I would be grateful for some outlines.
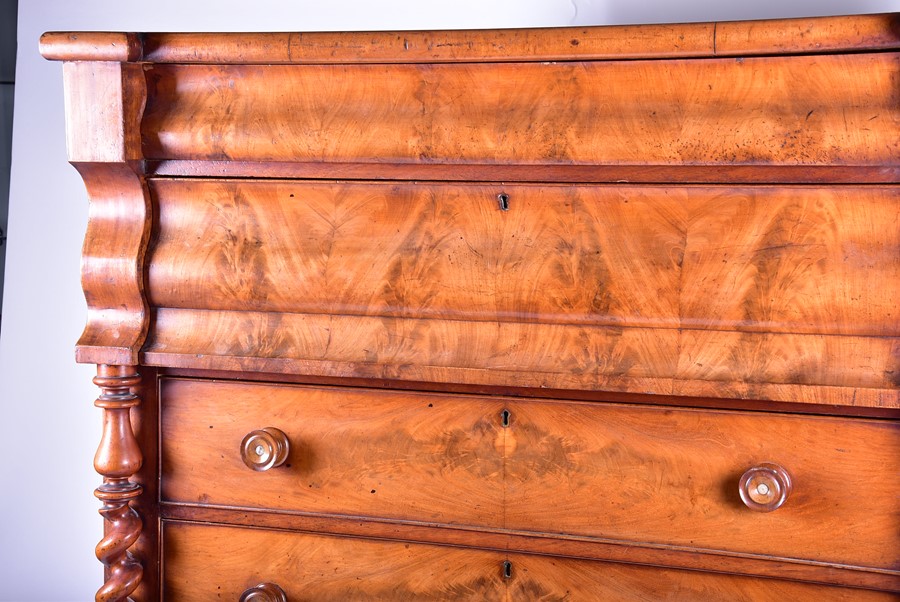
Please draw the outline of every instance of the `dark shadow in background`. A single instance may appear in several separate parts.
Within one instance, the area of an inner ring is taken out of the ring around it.
[[[0,315],[2,315],[2,305],[6,250],[6,234],[8,230],[9,196],[14,92],[17,20],[17,0],[0,0]]]

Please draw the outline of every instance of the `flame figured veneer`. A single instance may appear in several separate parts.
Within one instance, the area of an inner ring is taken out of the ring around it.
[[[81,269],[89,317],[75,357],[97,365],[105,430],[96,461],[106,529],[96,553],[108,570],[96,600],[121,600],[478,599],[881,600],[900,592],[900,315],[900,52],[897,14],[761,22],[456,32],[211,34],[47,33],[41,40],[44,57],[64,61],[69,158],[85,181],[91,206]]]

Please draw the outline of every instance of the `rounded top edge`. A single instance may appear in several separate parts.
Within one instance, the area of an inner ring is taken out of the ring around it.
[[[47,32],[41,36],[39,46],[40,53],[45,59],[67,61],[93,61],[124,62],[139,61],[142,57],[142,43],[140,34],[119,32]]]
[[[191,32],[125,33],[99,32],[47,32],[41,38],[40,53],[49,60],[208,64],[420,63],[486,61],[550,61],[726,57],[756,55],[807,54],[893,50],[900,49],[900,13],[872,14],[751,21],[669,24],[622,25],[480,30],[301,32]]]

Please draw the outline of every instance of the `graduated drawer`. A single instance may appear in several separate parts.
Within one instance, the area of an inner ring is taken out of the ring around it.
[[[357,389],[174,380],[162,382],[162,501],[361,516],[586,537],[819,561],[897,571],[900,536],[900,433],[895,422],[754,412],[702,410],[580,402],[531,401],[509,398]],[[779,465],[790,477],[793,490],[780,508],[769,512],[752,511],[740,500],[739,483],[744,472],[768,463]],[[283,466],[256,473],[241,461],[241,443],[247,432],[273,426],[284,432],[292,448]]]
[[[896,380],[900,370],[896,300],[900,295],[900,190],[895,186],[776,187],[766,186],[590,186],[172,179],[150,181],[159,221],[149,250],[147,295],[155,313],[142,357],[151,365],[403,379],[416,381],[581,389],[872,406],[900,403]],[[499,195],[507,195],[508,211],[500,208]]]
[[[560,558],[401,542],[358,539],[302,533],[275,532],[256,529],[166,522],[164,526],[164,597],[172,602],[206,601],[211,599],[238,600],[242,594],[263,583],[278,587],[289,602],[301,600],[444,600],[509,601],[554,600],[592,601],[597,600],[635,601],[666,600],[716,602],[779,602],[784,600],[865,601],[893,600],[891,594],[780,581]]]
[[[148,99],[141,127],[144,157],[163,162],[162,171],[220,173],[231,170],[255,173],[242,162],[269,162],[269,169],[301,175],[420,179],[553,179],[589,181],[727,181],[732,178],[755,181],[828,181],[871,178],[883,182],[896,181],[900,95],[897,89],[898,53],[891,52],[836,55],[658,60],[340,65],[155,65],[147,70]]]

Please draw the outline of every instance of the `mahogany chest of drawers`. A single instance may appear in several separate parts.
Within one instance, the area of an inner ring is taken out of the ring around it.
[[[97,365],[105,430],[95,461],[106,534],[96,550],[107,571],[96,600],[785,600],[890,600],[900,591],[900,201],[900,20],[896,14],[759,22],[502,31],[225,34],[47,33],[41,52],[64,63],[69,156],[86,183],[91,210],[82,263],[89,318],[76,359]]]

